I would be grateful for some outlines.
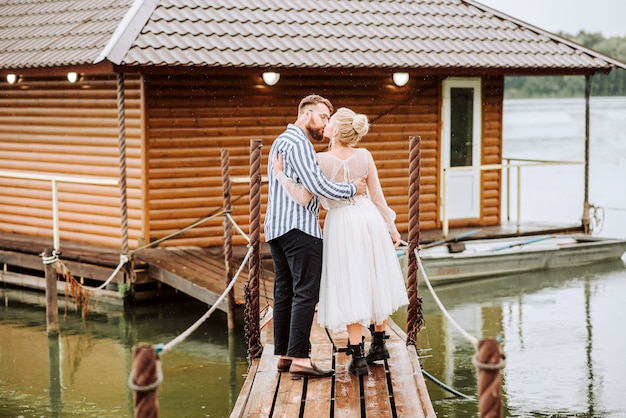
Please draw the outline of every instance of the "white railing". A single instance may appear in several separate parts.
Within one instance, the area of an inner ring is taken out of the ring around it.
[[[447,201],[448,175],[450,171],[470,171],[503,170],[503,176],[506,169],[506,194],[507,198],[506,202],[507,220],[510,220],[511,212],[511,169],[515,168],[517,172],[517,188],[516,192],[517,198],[517,213],[516,226],[519,233],[521,225],[521,171],[522,167],[530,167],[560,165],[583,165],[585,162],[575,161],[564,161],[542,160],[511,158],[503,158],[504,164],[490,164],[478,166],[450,167],[443,169],[442,190],[442,229],[443,237],[447,238],[449,232],[448,205]],[[515,161],[518,163],[511,163]]]
[[[112,179],[100,177],[86,177],[37,173],[14,171],[0,170],[0,177],[4,177],[43,181],[51,181],[53,222],[53,244],[54,250],[58,253],[60,249],[59,226],[58,190],[57,184],[61,182],[64,183],[73,183],[97,185],[116,185],[119,183],[118,179]]]

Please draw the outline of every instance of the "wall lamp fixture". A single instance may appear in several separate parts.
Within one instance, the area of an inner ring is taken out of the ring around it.
[[[409,74],[406,72],[397,72],[392,74],[392,78],[395,85],[399,87],[403,87],[404,86],[408,83],[409,79]]]
[[[280,74],[276,72],[265,72],[262,74],[262,78],[265,84],[269,86],[273,86],[278,83],[278,82],[280,78]]]
[[[70,83],[75,83],[80,80],[80,77],[78,73],[74,72],[68,72],[67,74],[67,78]]]

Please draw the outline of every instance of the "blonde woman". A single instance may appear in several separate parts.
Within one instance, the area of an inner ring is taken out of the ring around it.
[[[395,248],[399,245],[401,237],[395,226],[395,212],[389,208],[384,197],[372,155],[367,149],[355,147],[369,131],[369,122],[365,115],[356,113],[348,108],[340,108],[330,119],[324,130],[324,136],[330,138],[329,150],[316,155],[324,177],[338,183],[351,183],[362,177],[367,176],[367,195],[358,195],[347,201],[333,201],[322,198],[321,203],[328,211],[325,219],[320,298],[318,309],[318,322],[336,333],[347,329],[349,338],[347,354],[352,354],[349,372],[359,375],[369,374],[367,364],[390,357],[385,344],[386,321],[389,315],[408,302],[403,276]],[[274,153],[272,162],[274,173],[292,199],[304,206],[308,204],[311,194],[305,187],[285,176],[282,171],[283,166],[290,163]],[[369,352],[365,356],[362,329],[374,325],[373,339]]]

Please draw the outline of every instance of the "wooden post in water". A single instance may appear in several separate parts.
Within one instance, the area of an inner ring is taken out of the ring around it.
[[[223,224],[224,230],[224,242],[223,247],[225,260],[226,274],[226,287],[235,275],[235,269],[233,264],[232,235],[232,227],[230,219],[225,216]],[[230,178],[229,151],[226,149],[221,149],[221,156],[222,177],[223,191],[223,197],[224,201],[223,206],[225,211],[230,215],[231,209],[231,185]],[[235,312],[234,287],[229,293],[227,299],[227,323],[229,334],[233,333],[235,329]]]
[[[478,370],[479,414],[481,418],[498,418],[502,416],[501,388],[502,382],[500,371],[504,366],[505,355],[501,352],[499,342],[494,339],[483,339],[478,342],[476,357],[474,359],[474,364]]]
[[[261,170],[262,144],[260,139],[252,139],[250,145],[250,243],[252,250],[249,265],[249,279],[246,288],[246,320],[245,324],[249,358],[257,358],[261,356],[263,348],[260,341],[259,304],[260,260],[260,249],[261,187],[262,175]]]
[[[42,257],[46,279],[46,326],[48,333],[48,361],[50,366],[49,375],[49,389],[50,407],[54,416],[59,416],[63,406],[61,400],[61,375],[59,337],[59,308],[57,290],[57,271],[56,267],[57,259],[57,252],[52,248],[46,248],[43,253]]]
[[[59,335],[58,335],[48,338],[49,371],[49,398],[51,413],[51,417],[58,417],[63,416],[63,408],[61,382],[61,361]]]
[[[162,380],[158,356],[156,352],[155,347],[147,344],[142,344],[135,347],[133,353],[133,371],[129,380],[129,385],[135,394],[134,398],[135,414],[135,418],[155,418],[159,416],[159,407],[157,390]]]
[[[57,286],[57,282],[56,261],[57,259],[55,250],[52,248],[45,248],[43,255],[43,259],[46,283],[46,306],[47,328],[47,333],[49,337],[55,337],[59,334],[58,311]]]
[[[411,136],[409,147],[409,225],[408,241],[409,245],[408,252],[407,285],[407,289],[409,300],[409,304],[407,310],[407,345],[412,345],[416,346],[417,335],[423,323],[422,301],[418,293],[418,266],[415,253],[419,245],[419,220],[420,212],[419,208],[420,178],[420,148],[421,136]]]

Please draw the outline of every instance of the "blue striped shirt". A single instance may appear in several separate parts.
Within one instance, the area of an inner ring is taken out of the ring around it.
[[[298,229],[314,237],[322,238],[322,233],[319,223],[320,205],[318,195],[333,200],[348,199],[356,194],[357,188],[356,184],[340,183],[334,183],[325,178],[320,169],[317,162],[314,148],[305,132],[299,127],[294,124],[289,124],[287,128],[272,144],[268,160],[268,176],[269,180],[268,201],[264,225],[265,240],[268,241],[281,236],[293,229]],[[284,173],[293,180],[304,185],[314,196],[306,206],[302,206],[291,199],[276,179],[273,172],[272,156],[277,152],[284,155]]]

